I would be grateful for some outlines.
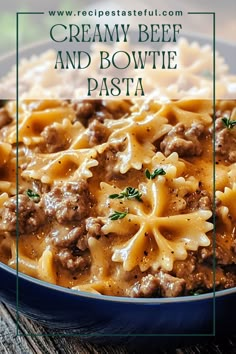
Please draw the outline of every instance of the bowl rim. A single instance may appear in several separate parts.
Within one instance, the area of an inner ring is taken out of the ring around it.
[[[20,272],[1,262],[0,263],[0,268],[11,274],[16,276],[16,283],[21,279],[26,281],[49,289],[54,291],[79,297],[101,301],[106,301],[120,303],[120,302],[130,304],[141,304],[145,305],[170,304],[208,300],[212,299],[213,303],[216,298],[230,295],[236,293],[236,287],[231,288],[197,295],[198,296],[191,295],[176,297],[154,298],[139,298],[125,297],[105,295],[82,291],[74,289],[67,288],[59,285],[54,284],[35,278],[21,272]]]

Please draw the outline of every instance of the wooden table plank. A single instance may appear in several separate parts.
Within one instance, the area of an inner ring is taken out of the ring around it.
[[[68,354],[89,354],[93,353],[102,354],[128,354],[127,350],[123,347],[105,346],[93,345],[82,341],[77,337],[66,337],[58,333],[58,337],[42,336],[16,336],[16,313],[5,305],[0,305],[0,353],[3,354],[37,354],[41,353],[46,354],[61,354],[59,353]],[[28,319],[25,316],[19,315],[19,334],[24,335],[31,333],[38,333],[46,335],[51,331],[35,322]]]
[[[0,307],[0,353],[3,354],[84,354],[135,354],[140,352],[138,348],[134,350],[130,350],[124,346],[97,345],[82,341],[77,337],[69,337],[61,335],[61,332],[58,332],[58,336],[26,336],[26,334],[33,333],[48,335],[50,330],[33,321],[32,321],[21,315],[19,317],[19,332],[23,336],[16,336],[16,313],[5,305],[1,304]],[[162,354],[174,353],[179,354],[232,354],[236,353],[236,334],[228,337],[214,338],[208,338],[202,343],[199,338],[199,343],[169,350],[164,350],[161,348],[156,348],[155,353]],[[147,354],[151,354],[151,351],[147,347]],[[141,353],[144,353],[142,348]]]

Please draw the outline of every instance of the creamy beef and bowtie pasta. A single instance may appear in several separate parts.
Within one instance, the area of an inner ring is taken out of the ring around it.
[[[109,295],[136,297],[167,297],[202,293],[212,291],[215,282],[216,290],[236,286],[236,235],[235,231],[236,215],[235,201],[236,195],[236,101],[220,100],[216,102],[216,116],[213,115],[213,104],[211,100],[189,99],[162,101],[153,98],[144,100],[23,100],[19,102],[18,135],[16,129],[16,102],[10,101],[0,109],[0,260],[12,267],[16,268],[16,234],[18,234],[18,259],[19,271],[48,282],[75,289]],[[16,173],[19,179],[16,185]]]

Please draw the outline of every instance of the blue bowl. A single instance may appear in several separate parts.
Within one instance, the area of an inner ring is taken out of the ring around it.
[[[98,295],[64,288],[35,279],[21,273],[17,275],[16,271],[0,262],[0,277],[1,281],[0,298],[12,307],[28,317],[51,328],[50,335],[61,333],[65,335],[76,334],[91,341],[102,342],[122,342],[127,335],[130,342],[137,336],[149,337],[170,336],[211,336],[217,333],[228,333],[236,330],[236,326],[229,322],[229,318],[236,316],[236,288],[221,291],[202,295],[173,298],[161,298],[139,299]]]

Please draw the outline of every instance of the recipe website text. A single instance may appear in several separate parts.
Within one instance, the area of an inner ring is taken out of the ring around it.
[[[114,16],[117,17],[127,17],[136,16],[140,17],[145,16],[151,17],[170,16],[183,16],[183,11],[179,10],[166,10],[160,11],[156,9],[152,10],[145,9],[143,10],[108,10],[92,9],[94,10],[80,10],[76,11],[68,10],[49,10],[48,12],[50,16],[64,16],[69,17],[73,16],[84,17],[96,17],[98,18]]]

